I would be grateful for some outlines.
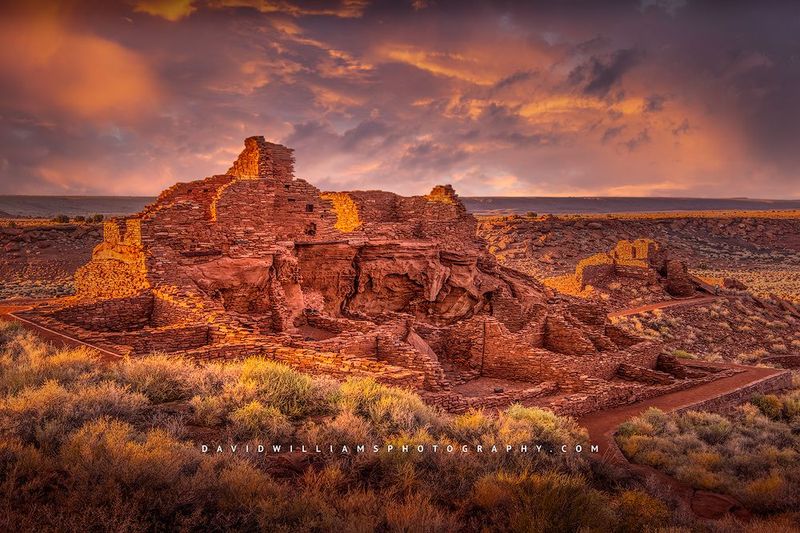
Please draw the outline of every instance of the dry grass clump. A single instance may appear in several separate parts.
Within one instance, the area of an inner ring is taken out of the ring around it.
[[[232,412],[229,417],[237,438],[250,439],[262,437],[277,441],[290,435],[293,428],[287,417],[274,407],[264,405],[258,401],[253,401]]]
[[[91,350],[84,348],[75,348],[55,350],[49,345],[40,341],[34,334],[25,330],[17,323],[0,321],[0,395],[18,392],[27,386],[42,385],[48,380],[63,381],[78,380],[93,374],[97,367],[97,359]]]
[[[248,414],[259,413],[270,418],[269,427],[276,431],[291,419],[297,421],[315,415],[330,414],[336,410],[339,393],[338,384],[328,379],[311,377],[300,373],[284,365],[260,358],[249,358],[242,363],[234,365],[237,369],[222,376],[221,381],[212,387],[195,387],[195,392],[201,392],[190,399],[194,423],[208,427],[217,427],[231,422],[246,433],[256,424],[246,422]],[[233,418],[234,413],[239,413]]]
[[[342,384],[340,388],[341,396],[341,405],[369,422],[379,435],[388,435],[404,431],[409,432],[439,424],[438,414],[415,394],[399,389],[385,386],[368,379],[351,379]]]
[[[699,489],[719,491],[734,495],[753,510],[763,512],[792,511],[800,502],[800,494],[796,489],[800,484],[800,437],[797,432],[800,422],[800,389],[781,396],[771,395],[754,397],[751,404],[743,405],[730,417],[704,412],[689,412],[679,415],[668,415],[656,409],[651,409],[620,426],[616,439],[623,452],[633,461],[659,468]]]
[[[161,403],[189,399],[200,386],[198,374],[202,374],[193,363],[179,357],[159,354],[155,354],[139,360],[127,358],[114,367],[114,378],[119,382],[129,385],[131,389],[144,395],[153,403]]]

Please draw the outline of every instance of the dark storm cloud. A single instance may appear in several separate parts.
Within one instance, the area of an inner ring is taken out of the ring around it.
[[[678,125],[671,130],[674,136],[678,136],[689,132],[690,128],[690,125],[687,119],[683,119],[683,121]]]
[[[652,113],[657,112],[663,110],[665,104],[667,100],[666,96],[659,95],[652,95],[645,98],[645,101],[643,107],[644,112]]]
[[[630,151],[635,150],[644,144],[651,142],[651,138],[648,130],[644,129],[637,134],[626,141],[622,144]]]
[[[581,86],[584,93],[603,97],[607,95],[612,88],[619,84],[624,74],[636,65],[641,56],[641,52],[633,49],[620,49],[604,57],[592,56],[589,60],[575,68],[569,75],[569,81],[573,84]]]
[[[605,143],[619,136],[625,128],[624,124],[623,126],[619,126],[607,128],[604,132],[601,138],[601,142]]]
[[[494,86],[494,90],[499,90],[508,87],[517,83],[529,80],[534,76],[534,71],[518,71],[507,77],[497,82]]]

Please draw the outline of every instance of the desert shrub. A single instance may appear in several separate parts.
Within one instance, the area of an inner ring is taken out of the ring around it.
[[[84,222],[86,221],[86,217],[82,215],[78,215],[74,217],[73,216],[73,221],[78,222]]]
[[[763,476],[748,482],[738,492],[751,507],[762,512],[776,511],[782,509],[790,499],[790,491],[797,489],[792,489],[783,474],[773,471]]]
[[[727,492],[740,499],[751,510],[762,512],[773,512],[791,509],[800,503],[800,496],[790,489],[800,483],[800,468],[796,465],[800,454],[800,440],[792,425],[796,419],[798,392],[790,390],[789,394],[757,396],[751,402],[740,407],[729,417],[703,412],[689,412],[678,415],[658,415],[666,418],[668,424],[654,424],[652,414],[646,413],[622,425],[617,434],[617,441],[624,454],[634,461],[661,469],[699,489]]]
[[[724,441],[731,432],[733,428],[729,420],[722,416],[712,413],[694,411],[690,411],[678,418],[678,425],[683,432],[696,434],[699,438],[709,444],[715,444]]]
[[[567,443],[588,442],[588,435],[585,429],[581,428],[574,420],[566,417],[560,417],[547,410],[525,407],[515,403],[498,417],[498,435],[501,441],[511,445],[515,445],[535,442],[547,446],[556,447]]]
[[[470,410],[451,419],[447,425],[447,432],[455,441],[460,442],[474,444],[482,444],[485,437],[494,431],[494,420],[482,410]]]
[[[91,218],[93,222],[98,223],[98,222],[102,222],[104,219],[104,215],[102,214],[94,214]]]
[[[230,416],[234,432],[237,437],[246,439],[257,438],[281,439],[290,435],[292,431],[292,426],[286,416],[274,407],[264,405],[257,401],[253,401],[233,411]]]
[[[344,409],[333,417],[326,420],[322,423],[312,424],[304,430],[303,436],[306,442],[315,445],[323,445],[333,443],[338,443],[350,445],[365,444],[371,443],[374,438],[372,425],[365,419],[357,415],[348,409]]]
[[[653,531],[666,526],[670,518],[669,510],[663,502],[639,490],[624,490],[613,500],[613,508],[617,516],[618,524],[617,531],[624,532],[630,532]]]
[[[432,408],[427,405],[416,395],[407,391],[382,385],[370,379],[351,379],[340,385],[341,405],[369,422],[379,435],[387,435],[403,431],[411,431],[416,429],[438,424],[438,415]]]
[[[757,407],[764,415],[773,420],[779,420],[782,418],[783,410],[783,403],[775,394],[770,394],[766,395],[756,395],[751,399],[751,403]]]
[[[263,359],[255,358],[249,358],[243,362],[239,383],[246,388],[250,388],[260,402],[267,406],[274,407],[290,418],[299,418],[332,411],[335,402],[336,388],[329,380],[316,380],[284,365]]]
[[[52,221],[58,223],[67,223],[70,221],[69,216],[63,214],[59,214],[54,217],[53,217]]]
[[[675,476],[679,479],[697,488],[705,490],[716,490],[724,488],[727,480],[719,474],[710,471],[702,465],[687,463],[687,464],[676,467]]]
[[[271,412],[276,411],[288,420],[298,421],[309,416],[329,414],[335,412],[339,386],[332,380],[325,378],[314,378],[300,373],[284,365],[263,359],[251,358],[238,365],[238,371],[229,372],[219,367],[193,372],[188,382],[191,388],[203,392],[190,399],[193,422],[201,426],[212,427],[229,423],[247,433],[245,419],[248,412],[247,406],[254,410],[258,406]],[[276,416],[271,416],[272,422],[267,423],[267,427],[273,427],[277,430],[281,425]],[[242,409],[236,421],[232,414]]]
[[[207,395],[205,396],[196,396],[191,399],[189,403],[192,411],[192,422],[198,425],[206,427],[214,427],[224,424],[227,420],[228,413],[235,409],[225,397],[217,395]]]
[[[89,379],[97,374],[97,357],[91,349],[82,347],[57,350],[51,346],[42,342],[33,334],[12,323],[0,322],[0,385],[0,393],[16,393],[26,387],[39,386],[49,380],[65,383],[82,379]],[[4,327],[7,323],[12,325]]]
[[[105,416],[110,416],[125,419],[133,419],[140,414],[148,402],[145,397],[115,383],[106,381],[73,391],[66,388],[54,381],[47,381],[43,386],[27,388],[21,392],[0,401],[0,419],[5,427],[13,427],[13,433],[24,442],[36,444],[45,449],[56,449],[64,436],[80,426],[85,422]]]
[[[161,430],[139,432],[131,424],[107,418],[102,418],[87,423],[68,437],[56,458],[65,473],[65,483],[68,488],[58,507],[72,508],[72,514],[96,524],[118,514],[135,529],[183,530],[209,527],[219,508],[217,494],[226,494],[231,478],[221,476],[220,472],[225,472],[215,457],[203,455],[190,444],[173,439]],[[237,459],[228,459],[229,464],[235,463]]]
[[[4,321],[0,321],[0,347],[4,346],[9,340],[18,334],[24,331],[24,329],[20,323],[13,321]]]
[[[459,525],[457,517],[431,502],[429,498],[421,494],[415,494],[401,501],[390,502],[385,509],[386,525],[389,531],[408,532],[441,531],[457,531]]]
[[[142,393],[153,403],[162,403],[190,398],[196,388],[197,374],[202,373],[193,363],[180,357],[158,354],[154,354],[146,357],[134,359],[126,358],[114,367],[114,379],[119,382],[130,386],[131,390]]]
[[[475,485],[472,503],[479,511],[485,513],[495,528],[500,530],[554,532],[608,529],[614,520],[607,497],[599,491],[589,487],[585,480],[578,476],[555,473],[533,474],[524,473],[514,474],[501,472],[482,477]]]

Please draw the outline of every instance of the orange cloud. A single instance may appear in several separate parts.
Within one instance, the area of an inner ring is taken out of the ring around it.
[[[449,77],[479,85],[489,86],[496,82],[497,77],[487,72],[486,68],[473,58],[459,54],[427,50],[415,47],[402,45],[387,45],[378,50],[378,55],[385,59],[408,64],[436,75]]]
[[[56,110],[76,117],[88,119],[134,119],[159,101],[160,93],[155,76],[141,56],[112,41],[91,34],[74,31],[52,16],[35,18],[8,19],[0,23],[0,73],[6,85],[3,91],[15,99],[15,106],[35,113],[50,110]]]
[[[193,0],[139,0],[134,7],[134,11],[139,12],[143,12],[154,16],[158,16],[173,22],[180,20],[188,16],[196,10],[193,4]]]
[[[282,13],[297,17],[302,16],[329,16],[341,18],[358,18],[362,16],[364,11],[369,4],[368,0],[346,0],[322,2],[316,7],[304,6],[299,3],[286,0],[212,0],[209,5],[213,7],[248,7],[256,9],[263,13]]]

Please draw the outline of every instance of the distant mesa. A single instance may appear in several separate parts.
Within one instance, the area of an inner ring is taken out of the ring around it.
[[[285,363],[307,372],[342,378],[361,376],[419,391],[426,401],[454,412],[473,407],[499,407],[514,402],[538,403],[563,413],[578,414],[630,401],[665,390],[691,385],[692,381],[661,354],[660,345],[635,337],[608,322],[604,305],[558,295],[533,278],[499,264],[476,236],[476,223],[450,185],[435,186],[428,195],[406,197],[383,191],[323,192],[295,175],[292,149],[252,136],[227,173],[173,186],[162,192],[156,201],[134,216],[104,222],[104,241],[95,248],[91,261],[75,273],[76,296],[25,314],[31,319],[119,353],[137,355],[153,351],[178,352],[202,361],[259,355]],[[623,268],[626,262],[616,257],[615,268]],[[594,266],[586,265],[583,275],[588,276]]]

